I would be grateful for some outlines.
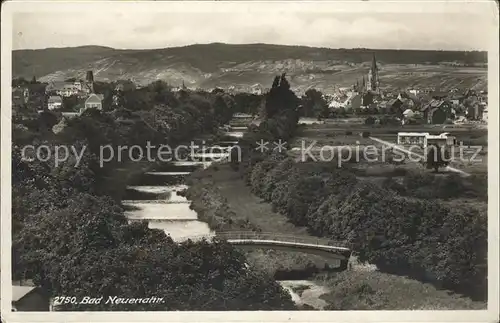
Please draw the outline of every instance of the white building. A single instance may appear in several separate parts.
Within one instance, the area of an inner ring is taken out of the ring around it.
[[[251,93],[257,95],[261,95],[263,91],[262,92],[262,88],[260,84],[255,84],[251,86]]]
[[[80,113],[84,112],[82,111],[90,108],[96,108],[94,109],[102,110],[102,105],[103,95],[101,94],[94,94],[94,93],[90,95],[85,102],[85,108],[80,111]]]
[[[58,109],[62,108],[62,98],[59,96],[50,96],[48,100],[48,109],[51,110]]]
[[[436,144],[440,146],[451,146],[455,144],[455,137],[450,135],[449,133],[442,133],[438,135],[432,135],[428,133],[418,132],[398,132],[397,143],[399,145],[416,145],[425,148],[431,144]]]

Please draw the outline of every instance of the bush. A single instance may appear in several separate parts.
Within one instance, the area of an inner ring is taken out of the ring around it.
[[[478,294],[485,285],[486,245],[486,223],[480,220],[481,216],[471,209],[461,209],[451,210],[434,199],[455,195],[464,190],[463,178],[452,176],[445,178],[395,168],[394,174],[404,175],[402,184],[392,179],[385,180],[383,188],[370,182],[359,182],[353,174],[344,169],[339,169],[332,163],[311,162],[297,163],[286,161],[272,162],[266,158],[256,169],[261,182],[263,177],[265,185],[254,185],[255,193],[272,203],[274,209],[286,215],[292,223],[307,226],[314,234],[348,242],[361,260],[375,264],[383,271],[407,275],[418,279],[431,281],[440,286],[461,291],[469,289],[468,295]],[[405,198],[400,195],[418,196],[426,199],[418,200]],[[469,287],[476,284],[477,288]]]
[[[362,136],[363,138],[367,138],[370,137],[371,133],[370,135],[370,132],[362,132]]]
[[[345,135],[352,135],[353,134],[352,131],[347,131],[346,130]]]

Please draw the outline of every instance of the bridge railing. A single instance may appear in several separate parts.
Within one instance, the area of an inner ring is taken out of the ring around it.
[[[207,240],[211,240],[213,238],[217,238],[227,240],[264,240],[285,242],[300,243],[307,244],[328,246],[343,247],[348,248],[349,246],[346,241],[336,240],[331,240],[324,238],[307,237],[301,236],[288,235],[284,235],[279,233],[269,232],[255,232],[247,231],[249,232],[239,231],[229,231],[225,232],[218,232],[214,235],[207,235],[193,236],[188,238],[195,240],[206,238]]]

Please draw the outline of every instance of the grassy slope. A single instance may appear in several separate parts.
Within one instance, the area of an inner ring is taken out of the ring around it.
[[[319,276],[318,281],[330,287],[331,292],[320,297],[330,304],[326,309],[333,310],[445,310],[457,309],[464,310],[468,309],[472,310],[485,309],[487,304],[483,302],[474,302],[457,294],[453,294],[445,290],[439,290],[429,284],[423,283],[403,277],[377,272],[345,271],[337,274]]]

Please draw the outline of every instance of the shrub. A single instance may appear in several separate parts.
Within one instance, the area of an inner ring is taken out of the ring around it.
[[[269,184],[259,185],[256,193],[271,201],[274,209],[284,214],[295,224],[307,226],[314,234],[348,242],[361,260],[376,264],[382,271],[407,275],[418,279],[431,281],[438,285],[457,290],[471,289],[468,295],[479,294],[485,285],[486,245],[486,224],[475,211],[466,209],[452,210],[434,199],[456,195],[468,187],[460,176],[441,177],[395,168],[394,175],[404,175],[402,184],[388,177],[384,182],[384,188],[369,182],[359,182],[355,176],[347,170],[337,168],[334,163],[307,162],[294,164],[288,160],[274,163],[270,169],[266,163],[266,178],[270,180]],[[401,195],[415,196],[423,199],[409,199]],[[481,178],[473,180],[480,182]]]

